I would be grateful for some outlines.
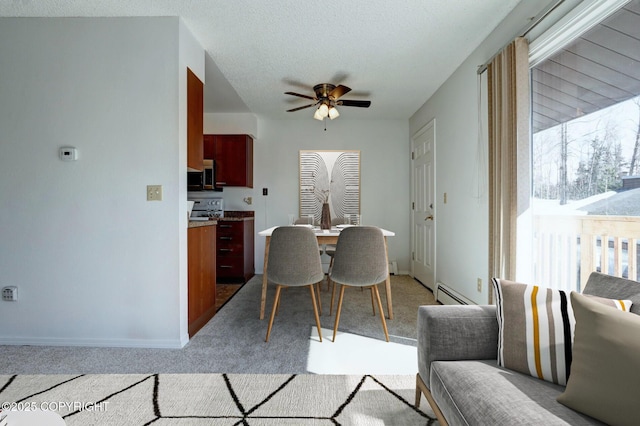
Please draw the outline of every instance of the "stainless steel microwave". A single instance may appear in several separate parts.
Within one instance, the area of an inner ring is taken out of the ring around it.
[[[204,189],[204,172],[187,171],[187,186],[188,191],[198,191]]]
[[[215,182],[215,161],[204,159],[204,170],[201,172],[188,172],[187,181],[188,191],[200,191],[204,190],[215,191],[222,191],[222,188],[216,187]]]
[[[215,176],[214,169],[214,161],[205,159],[203,162],[204,167],[203,176],[204,181],[203,184],[203,188],[206,190],[213,190],[215,185],[214,176]]]

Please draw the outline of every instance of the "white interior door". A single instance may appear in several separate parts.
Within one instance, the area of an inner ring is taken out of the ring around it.
[[[412,139],[412,266],[413,276],[431,289],[435,290],[435,181],[435,118],[417,132]]]

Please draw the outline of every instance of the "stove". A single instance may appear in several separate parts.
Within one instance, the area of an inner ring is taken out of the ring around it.
[[[207,192],[188,192],[188,201],[194,201],[194,205],[192,211],[190,219],[193,220],[205,220],[208,218],[224,218],[224,200],[220,197],[211,197],[212,194]]]

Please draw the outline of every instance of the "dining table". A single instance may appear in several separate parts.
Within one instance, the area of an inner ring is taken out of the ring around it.
[[[258,232],[258,235],[265,237],[264,265],[263,270],[262,290],[260,312],[260,320],[264,319],[266,301],[268,278],[267,278],[270,238],[273,232],[278,226],[274,226]],[[314,226],[313,230],[319,245],[326,244],[336,244],[339,238],[340,232],[345,227],[339,226],[335,226],[330,229],[324,229]],[[385,282],[385,288],[387,303],[388,318],[393,320],[393,312],[390,276],[388,273]],[[385,238],[385,256],[388,265],[388,256],[387,237],[395,236],[395,232],[380,228]],[[298,226],[307,226],[311,227],[311,225],[295,225]]]

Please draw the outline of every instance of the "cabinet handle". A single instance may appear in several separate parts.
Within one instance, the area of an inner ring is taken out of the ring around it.
[[[222,224],[218,226],[221,228],[232,228],[232,225],[224,225]]]
[[[234,250],[230,249],[220,248],[219,251],[222,252],[231,252]]]
[[[222,236],[218,238],[221,240],[230,241],[234,238],[230,237],[226,237]]]
[[[229,265],[219,265],[220,268],[232,269],[233,267]]]
[[[216,185],[226,185],[226,182],[216,182]]]

